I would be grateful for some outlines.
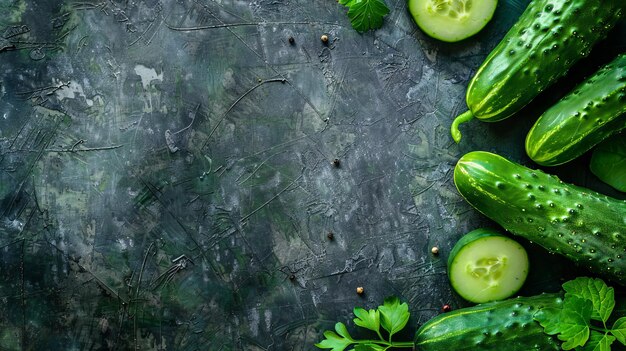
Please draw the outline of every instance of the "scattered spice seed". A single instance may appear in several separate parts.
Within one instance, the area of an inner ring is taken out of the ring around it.
[[[436,246],[435,246],[431,248],[431,253],[435,255],[437,255],[439,252],[439,248]]]
[[[442,311],[444,312],[448,312],[452,310],[451,306],[448,304],[444,304],[442,307]]]
[[[288,42],[293,45],[295,43],[295,39],[291,36],[288,38]]]
[[[364,288],[362,287],[358,287],[356,288],[356,292],[358,295],[362,295],[364,292]]]
[[[330,231],[327,235],[327,237],[329,240],[333,240],[334,238],[334,234],[331,232]]]
[[[291,274],[289,277],[290,280],[294,280],[296,278],[295,275]]]
[[[328,43],[329,39],[328,35],[327,34],[323,34],[320,38],[321,40],[324,44]]]
[[[332,161],[332,163],[335,167],[339,167],[340,165],[340,160],[336,158]]]

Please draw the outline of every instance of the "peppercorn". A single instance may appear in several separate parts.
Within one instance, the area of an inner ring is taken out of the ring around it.
[[[435,246],[431,248],[431,253],[435,255],[437,255],[439,252],[439,248],[436,246]]]
[[[442,311],[444,312],[448,312],[452,310],[451,306],[448,304],[444,304],[442,307]]]
[[[334,234],[331,232],[330,231],[327,235],[327,237],[329,240],[333,240],[334,238]]]
[[[364,288],[362,287],[358,287],[356,288],[356,292],[358,295],[362,295],[364,292]]]
[[[324,44],[328,43],[329,39],[328,35],[327,34],[323,34],[320,38],[321,40]]]
[[[291,36],[288,38],[288,42],[292,45],[295,43],[295,39]]]
[[[339,167],[340,165],[340,160],[336,158],[332,161],[332,163],[335,167]]]

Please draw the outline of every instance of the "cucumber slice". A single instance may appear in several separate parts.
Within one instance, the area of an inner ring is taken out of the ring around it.
[[[409,11],[417,25],[428,35],[437,39],[448,42],[456,42],[467,38],[479,32],[491,19],[495,11],[497,4],[497,0],[408,0],[408,5]]]
[[[526,251],[519,243],[491,229],[481,228],[468,233],[459,240],[453,248],[448,259],[448,275],[453,289],[462,297],[470,302],[479,303],[501,300],[509,297],[516,293],[522,286],[528,274],[529,263]]]

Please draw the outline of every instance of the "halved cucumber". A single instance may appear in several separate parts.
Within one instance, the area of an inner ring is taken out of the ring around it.
[[[437,39],[448,42],[454,42],[462,40],[471,36],[479,32],[491,19],[495,11],[497,4],[497,0],[408,0],[408,5],[409,11],[417,25],[428,35]]]
[[[491,229],[481,228],[473,231],[465,235],[455,244],[448,258],[448,273],[451,285],[459,295],[470,302],[479,303],[501,300],[509,297],[516,293],[522,286],[527,276],[529,267],[528,257],[525,249],[517,242]]]

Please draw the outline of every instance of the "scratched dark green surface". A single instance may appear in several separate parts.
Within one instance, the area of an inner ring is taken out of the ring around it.
[[[475,149],[492,150],[530,165],[522,151],[522,140],[537,113],[599,64],[626,50],[626,30],[623,24],[571,75],[515,118],[492,126],[476,122],[464,127],[465,137],[460,147],[453,143],[447,130],[453,117],[464,110],[464,90],[470,76],[522,11],[528,1],[501,1],[492,23],[476,37],[459,44],[445,44],[427,38],[413,25],[402,0],[387,1],[392,10],[381,30],[360,35],[350,28],[344,9],[333,1],[262,0],[252,1],[64,1],[0,0],[0,350],[309,350],[337,320],[351,324],[350,310],[356,305],[371,308],[393,293],[411,305],[410,330],[437,314],[442,304],[465,305],[448,287],[444,263],[450,248],[463,232],[491,223],[464,203],[454,189],[450,173],[460,154]],[[562,279],[585,271],[572,271],[567,263],[525,243],[532,252],[533,270],[523,294],[557,290]],[[588,174],[585,158],[551,171],[565,179],[620,197]],[[429,254],[433,244],[442,248],[439,258]],[[326,32],[331,39],[327,47],[318,38]],[[354,293],[357,285],[366,288],[363,297]],[[340,159],[340,168],[330,165],[334,158]]]

